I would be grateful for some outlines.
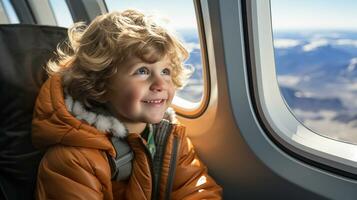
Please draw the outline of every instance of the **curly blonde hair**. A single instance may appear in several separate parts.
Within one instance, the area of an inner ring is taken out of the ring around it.
[[[182,86],[189,73],[184,67],[183,62],[188,58],[189,54],[183,45],[176,36],[166,29],[155,22],[151,16],[146,16],[141,12],[134,10],[126,10],[122,12],[113,12],[98,16],[87,26],[83,22],[75,23],[68,31],[68,41],[57,47],[57,51],[58,59],[47,62],[47,70],[50,75],[57,74],[61,74],[63,78],[63,85],[65,89],[73,98],[78,100],[88,107],[92,107],[96,103],[101,103],[105,102],[105,95],[108,89],[107,85],[109,78],[117,72],[117,67],[129,60],[130,58],[137,57],[148,63],[155,63],[166,56],[170,59],[172,66],[172,77],[174,85],[178,88]]]

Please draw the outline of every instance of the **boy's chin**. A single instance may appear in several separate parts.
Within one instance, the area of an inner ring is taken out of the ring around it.
[[[145,121],[147,122],[145,123],[155,124],[160,122],[163,118],[163,116],[158,116],[156,117],[148,117]]]

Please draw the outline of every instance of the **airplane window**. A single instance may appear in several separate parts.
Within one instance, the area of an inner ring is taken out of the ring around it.
[[[357,4],[354,0],[338,1],[317,1],[305,0],[295,1],[271,0],[272,27],[273,33],[276,72],[281,93],[290,109],[297,119],[314,132],[326,137],[349,143],[357,144],[357,38],[357,26],[356,21],[357,15],[355,11]]]
[[[177,92],[173,102],[174,104],[184,108],[189,108],[193,109],[198,107],[203,97],[204,87],[203,71],[201,57],[201,49],[199,41],[199,37],[193,1],[189,0],[182,1],[182,0],[169,1],[159,0],[148,3],[144,0],[139,0],[135,1],[129,0],[124,0],[120,1],[114,0],[107,0],[105,1],[109,11],[122,10],[132,8],[138,9],[143,12],[157,16],[161,19],[162,18],[163,23],[175,32],[182,40],[190,53],[190,57],[186,62],[188,68],[193,71],[193,72],[184,88]]]
[[[2,0],[2,3],[5,9],[5,11],[10,21],[10,23],[19,23],[19,20],[15,11],[10,1],[11,0]]]
[[[54,13],[56,20],[58,26],[67,27],[68,27],[73,24],[73,20],[69,10],[68,6],[65,1],[66,0],[49,0],[49,2]]]

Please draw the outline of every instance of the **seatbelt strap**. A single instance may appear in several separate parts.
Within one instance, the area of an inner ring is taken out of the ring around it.
[[[109,163],[111,168],[112,180],[117,181],[127,180],[130,177],[132,169],[132,161],[134,157],[134,154],[131,148],[126,140],[116,137],[111,137],[111,141],[116,152],[116,157],[114,158],[109,155],[108,156]]]
[[[108,154],[107,155],[111,169],[112,179],[114,181],[121,181],[126,180],[130,177],[132,169],[132,161],[134,157],[134,153],[126,140],[121,138],[115,137],[111,137],[111,141],[116,152],[116,157],[114,158]],[[167,141],[172,129],[172,125],[168,120],[163,120],[158,124],[153,125],[154,138],[156,146],[156,152],[153,160],[154,178],[154,186],[153,190],[155,194],[158,194],[159,178],[161,174],[160,172],[162,167],[162,163],[166,147]]]

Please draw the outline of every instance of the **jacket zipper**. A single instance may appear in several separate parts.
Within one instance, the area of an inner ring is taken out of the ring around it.
[[[144,149],[144,151],[146,155],[147,156],[149,161],[149,166],[151,175],[152,189],[154,186],[155,182],[154,177],[153,162],[151,155],[151,154],[147,148],[146,148],[145,144],[141,141],[140,142],[141,145]],[[153,197],[154,197],[153,190],[151,192],[151,198],[149,199],[154,200]]]
[[[152,182],[151,200],[157,200],[158,198],[158,194],[160,179],[160,171],[162,167],[162,163],[161,162],[160,168],[158,172],[158,180],[155,180],[155,173],[154,169],[153,162],[155,162],[151,156],[151,154],[145,145],[141,140],[140,142],[144,149],[145,153],[149,160],[149,164]],[[176,158],[178,142],[178,137],[176,136],[174,136],[173,146],[172,153],[175,153],[175,155],[171,154],[173,155],[170,160],[170,164],[174,160],[174,164],[173,167],[170,165],[170,168],[168,169],[174,168],[172,169],[175,169],[176,163]],[[167,144],[167,140],[172,131],[172,127],[170,127],[170,130],[164,136],[164,149],[163,147],[162,151],[165,152]],[[160,153],[161,152],[156,152],[156,154]],[[170,175],[169,176],[168,180],[170,180]],[[174,170],[171,173],[172,175],[174,171]],[[156,156],[155,154],[154,158],[154,160]],[[169,175],[170,173],[170,171],[169,170]]]
[[[155,165],[154,168],[154,173],[156,172],[158,174],[155,174],[156,179],[156,184],[153,189],[154,194],[153,198],[156,199],[160,198],[159,197],[159,190],[161,178],[161,174],[163,161],[163,158],[165,154],[167,146],[167,141],[172,131],[172,127],[170,126],[165,128],[163,132],[157,132],[156,135],[157,133],[156,137],[160,136],[161,138],[161,140],[157,140],[158,144],[157,142],[158,147],[161,146],[163,146],[160,148],[156,150],[158,150],[154,158],[154,165],[158,164],[157,168],[155,170]]]
[[[179,138],[176,136],[174,136],[173,142],[173,146],[171,154],[172,155],[170,160],[169,171],[167,181],[167,185],[165,193],[165,197],[164,199],[170,200],[170,195],[172,190],[174,174],[175,172],[177,159],[177,155],[179,143]]]

